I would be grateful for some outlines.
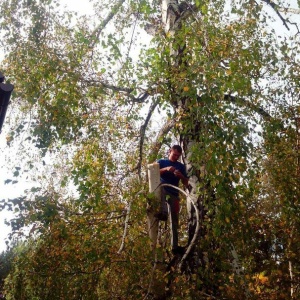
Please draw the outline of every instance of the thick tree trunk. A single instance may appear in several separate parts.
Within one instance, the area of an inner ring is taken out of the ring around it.
[[[201,124],[195,124],[195,128],[191,130],[199,132],[191,132],[191,134],[180,135],[181,144],[184,151],[183,156],[183,160],[186,166],[189,177],[190,195],[191,201],[187,201],[189,245],[194,238],[197,226],[197,222],[201,222],[201,218],[203,215],[203,199],[197,193],[197,188],[201,179],[205,172],[204,167],[201,168],[193,166],[191,159],[192,148],[197,141],[197,136],[199,136],[201,128]],[[173,37],[176,40],[177,31],[181,28],[183,19],[184,21],[192,8],[184,3],[186,2],[179,3],[175,0],[162,0],[162,20],[166,34]],[[175,47],[170,43],[170,53],[173,58],[172,64],[180,68],[184,68],[188,67],[183,64],[181,48],[185,46],[181,44],[180,49]],[[183,98],[185,99],[178,98],[180,99],[175,99],[174,108],[184,113],[181,114],[190,117],[189,99]],[[172,90],[176,91],[176,87],[171,87]],[[200,215],[200,219],[197,219],[196,215]],[[196,243],[193,247],[192,252],[196,247]],[[181,119],[180,122],[184,122],[186,120]],[[189,255],[190,259],[195,255]],[[176,94],[180,94],[179,90]],[[195,92],[195,97],[197,97]],[[181,42],[182,38],[180,38]]]
[[[198,137],[201,136],[201,121],[196,121],[188,134],[180,134],[181,144],[184,151],[182,158],[186,166],[189,177],[189,195],[187,203],[188,217],[188,247],[189,253],[178,260],[173,260],[169,263],[173,265],[172,270],[179,270],[184,271],[188,270],[193,273],[197,271],[200,265],[203,265],[207,258],[203,256],[203,251],[199,242],[199,238],[205,235],[205,231],[202,226],[205,213],[203,195],[211,195],[213,201],[213,196],[208,185],[201,182],[205,176],[205,164],[203,161],[203,167],[193,165],[191,154],[195,143],[199,144]],[[162,0],[162,21],[164,25],[165,33],[172,37],[176,41],[178,32],[181,27],[181,23],[188,15],[188,10],[192,8],[175,0]],[[190,115],[189,98],[180,97],[181,92],[176,90],[176,86],[170,86],[170,89],[176,93],[176,98],[174,94],[174,108],[183,112],[181,115],[186,115],[187,120],[183,119],[177,120],[183,124],[189,122]],[[152,242],[152,246],[155,251],[157,237],[157,233],[159,229],[159,223],[154,216],[156,210],[152,207],[148,211],[148,218],[149,232]],[[157,299],[164,299],[164,289],[160,281],[162,277],[156,275],[152,277],[150,292]],[[182,69],[188,67],[182,63],[182,54],[181,49],[173,47],[172,43],[169,45],[172,58],[171,67],[175,66]],[[154,268],[162,274],[168,271],[166,266],[165,270],[156,264],[158,260],[156,256]],[[206,190],[199,193],[199,184]],[[185,38],[179,37],[181,41]],[[197,97],[196,91],[194,97]],[[174,263],[176,264],[174,269]]]
[[[196,94],[196,87],[194,95],[180,97],[182,91],[176,91],[176,86],[170,86],[171,90],[175,92],[173,105],[182,117],[179,121],[185,130],[179,134],[181,145],[184,151],[183,156],[183,160],[186,166],[189,178],[189,201],[187,201],[188,221],[188,248],[190,251],[188,255],[184,255],[179,265],[181,271],[186,272],[197,273],[200,267],[209,269],[213,273],[217,273],[219,270],[217,258],[211,255],[207,255],[207,252],[212,252],[220,246],[212,239],[205,250],[201,239],[205,240],[207,236],[207,225],[203,222],[207,212],[206,204],[215,204],[215,192],[207,179],[206,168],[206,161],[198,162],[194,164],[192,154],[196,146],[201,147],[200,137],[205,135],[202,118],[197,115],[193,117],[192,108],[196,101],[201,101],[200,97]],[[190,14],[197,7],[192,7],[184,2],[180,3],[176,0],[162,0],[162,19],[165,31],[169,36],[173,37],[174,44],[170,44],[170,53],[172,57],[171,65],[181,71],[187,70],[188,66],[187,60],[184,56],[185,40],[180,31],[182,24]],[[233,245],[229,245],[228,255],[232,261],[231,266],[238,277],[243,276],[243,272],[239,262],[238,255]],[[218,293],[218,282],[208,282],[210,292],[214,290]],[[247,300],[250,294],[246,285],[244,289]],[[213,222],[213,216],[210,216],[210,222]]]

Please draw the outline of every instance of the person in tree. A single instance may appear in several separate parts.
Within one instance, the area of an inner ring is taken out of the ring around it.
[[[184,248],[178,246],[178,231],[179,217],[180,203],[179,192],[177,189],[167,186],[161,188],[161,211],[156,215],[159,220],[166,221],[168,218],[168,205],[170,209],[171,223],[171,240],[172,250],[173,254],[182,254]],[[160,166],[160,179],[162,184],[170,184],[178,188],[180,180],[187,189],[188,185],[188,180],[185,165],[178,161],[182,153],[182,148],[178,145],[173,145],[169,152],[169,155],[167,159],[160,159],[157,161]]]

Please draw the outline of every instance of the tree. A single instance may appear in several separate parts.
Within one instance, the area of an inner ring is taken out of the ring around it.
[[[13,256],[13,251],[11,250],[7,250],[9,251],[3,251],[0,256],[0,292],[2,295],[3,291],[4,281],[8,274],[10,273],[12,261],[14,257]]]
[[[30,237],[7,282],[8,299],[99,298],[141,299],[146,298],[236,299],[243,298],[296,299],[298,294],[299,263],[296,258],[299,237],[298,208],[299,154],[299,98],[299,34],[298,23],[285,13],[283,3],[268,1],[204,1],[119,1],[95,3],[95,19],[79,18],[76,24],[73,13],[58,13],[57,1],[8,1],[1,2],[1,27],[5,33],[5,74],[9,74],[16,87],[14,96],[21,112],[16,120],[17,128],[11,130],[9,141],[25,134],[29,150],[36,146],[34,157],[29,156],[18,170],[29,173],[40,168],[35,162],[38,153],[45,168],[40,176],[41,186],[29,190],[23,198],[11,200],[20,213],[12,223],[17,232],[23,226],[30,226]],[[161,240],[153,258],[146,226],[146,203],[153,210],[153,200],[147,192],[146,165],[162,155],[167,146],[175,140],[184,148],[183,160],[190,176],[185,238],[187,250],[183,257],[172,257],[163,237],[168,233],[167,225],[159,224]],[[273,30],[271,17],[282,21],[283,30],[292,31],[288,38]],[[153,129],[157,112],[161,114],[159,124]],[[277,279],[284,279],[282,286],[278,286]],[[65,279],[69,276],[75,279],[72,283]],[[69,194],[74,185],[77,193]],[[153,35],[151,41],[145,30]],[[46,278],[42,284],[40,274]]]

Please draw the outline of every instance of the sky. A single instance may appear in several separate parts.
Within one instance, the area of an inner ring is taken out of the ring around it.
[[[10,184],[4,184],[5,179],[11,178],[12,170],[8,169],[8,165],[7,160],[13,156],[16,149],[12,149],[6,146],[6,141],[8,126],[4,124],[0,137],[0,200],[6,198],[14,198],[22,195],[24,190],[31,187],[31,183],[23,179],[18,182],[19,183],[14,185]],[[70,9],[76,11],[80,14],[90,13],[93,9],[92,5],[88,1],[76,0],[61,0],[61,4],[66,5]],[[5,239],[10,231],[10,228],[4,224],[5,219],[9,219],[13,216],[13,212],[2,211],[0,214],[0,252],[6,249]],[[297,7],[296,0],[291,0],[292,7]],[[300,15],[295,15],[294,18],[300,18]],[[0,62],[1,60],[1,52],[0,54]],[[14,113],[10,111],[9,113]]]

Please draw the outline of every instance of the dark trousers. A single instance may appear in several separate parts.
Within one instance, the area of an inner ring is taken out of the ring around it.
[[[172,249],[176,249],[178,246],[178,237],[179,217],[179,208],[180,210],[179,201],[180,201],[179,197],[172,194],[167,191],[163,188],[162,187],[161,196],[161,212],[164,214],[168,215],[169,210],[170,211],[170,215],[171,235],[171,243]]]

